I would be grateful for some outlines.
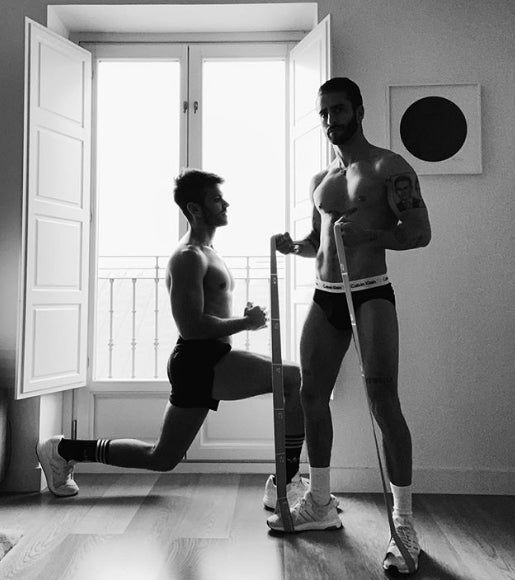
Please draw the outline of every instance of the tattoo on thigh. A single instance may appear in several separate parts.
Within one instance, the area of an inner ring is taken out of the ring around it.
[[[391,384],[393,381],[393,377],[366,377],[366,381],[367,385]]]

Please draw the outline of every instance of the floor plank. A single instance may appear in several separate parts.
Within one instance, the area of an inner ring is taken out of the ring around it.
[[[159,477],[159,474],[145,474],[139,475],[127,474],[106,490],[89,511],[70,531],[76,534],[120,534],[124,533],[147,496],[154,486]]]
[[[480,515],[477,510],[477,506],[473,507],[468,496],[453,496],[439,495],[420,498],[432,515],[441,533],[459,555],[459,571],[468,580],[482,580],[491,578],[496,580],[511,579],[515,578],[513,571],[513,553],[514,537],[512,534],[512,555],[502,553],[502,557],[498,557],[497,550],[502,548],[506,536],[504,530],[499,536],[499,531],[492,532],[499,529],[499,523],[492,518],[489,524],[485,521],[484,514]],[[476,498],[476,504],[483,504],[488,502],[488,498]],[[493,532],[498,537],[494,544]],[[486,531],[485,526],[490,527],[490,532]]]
[[[229,538],[239,484],[239,474],[212,475],[208,474],[162,474],[153,488],[152,493],[143,503],[128,527],[128,531],[143,530],[153,531],[169,538]]]
[[[62,543],[75,525],[82,520],[106,489],[120,479],[120,475],[100,475],[88,478],[88,484],[82,489],[80,497],[66,498],[56,498],[47,492],[43,494],[28,494],[9,496],[3,499],[0,509],[2,526],[16,514],[18,519],[17,528],[23,531],[23,536],[19,542],[0,564],[0,579],[5,580],[16,579],[30,580],[38,578],[47,561],[51,562],[54,552],[58,553]],[[6,510],[8,517],[4,521],[4,510]]]
[[[271,514],[263,508],[262,500],[266,476],[233,474],[80,474],[76,478],[82,490],[77,498],[58,499],[47,493],[0,497],[0,526],[21,529],[25,535],[0,563],[0,579],[6,580],[234,580],[371,580],[388,578],[381,565],[389,534],[381,494],[339,494],[343,529],[329,532],[308,532],[291,535],[274,534],[266,527],[266,518]],[[515,580],[515,497],[492,496],[416,495],[414,499],[417,527],[423,549],[416,580]]]

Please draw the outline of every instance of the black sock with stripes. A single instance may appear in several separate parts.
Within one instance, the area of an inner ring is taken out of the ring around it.
[[[75,440],[63,438],[59,443],[57,450],[60,456],[67,461],[86,462],[98,462],[108,464],[108,455],[110,440],[106,439],[90,440]]]
[[[285,435],[286,459],[286,465],[287,483],[290,483],[292,479],[299,470],[300,457],[305,437],[304,433],[293,435]]]

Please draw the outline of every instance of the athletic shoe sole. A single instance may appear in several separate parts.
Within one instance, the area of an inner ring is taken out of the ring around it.
[[[419,559],[417,558],[415,571],[414,569],[413,573],[406,569],[400,569],[396,566],[395,565],[387,566],[383,563],[383,569],[386,571],[395,575],[407,575],[414,574],[418,571],[419,565]],[[422,549],[419,554],[419,558],[422,553]]]
[[[321,522],[317,524],[316,522],[308,523],[299,525],[294,527],[293,533],[309,531],[328,531],[341,529],[344,526],[340,520],[339,524],[337,523],[329,525],[330,526],[325,525]],[[267,521],[267,524],[272,531],[280,533],[290,533],[283,530],[272,527]]]
[[[406,575],[415,574],[418,570],[418,564],[416,568],[412,573],[408,570],[401,570],[396,566],[391,566],[387,567],[383,565],[384,570],[390,573],[397,575]]]

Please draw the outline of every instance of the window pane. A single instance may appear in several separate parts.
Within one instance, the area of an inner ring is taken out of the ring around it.
[[[260,305],[269,306],[269,241],[271,235],[284,231],[286,202],[286,64],[284,60],[206,59],[203,63],[202,165],[204,169],[217,173],[225,179],[223,186],[224,195],[229,203],[229,225],[216,233],[215,247],[224,256],[235,277],[236,282],[233,305],[234,315],[241,314],[248,300]],[[233,336],[233,347],[270,354],[270,335],[268,331],[240,333]],[[278,259],[279,275],[284,276],[284,260]],[[284,296],[280,297],[284,312]]]
[[[229,226],[220,230],[216,236],[216,246],[223,255],[269,255],[269,237],[285,228],[286,123],[285,114],[285,60],[249,60],[239,59],[235,60],[205,60],[203,64],[203,83],[202,152],[203,168],[221,175],[225,180],[223,191],[229,204]]]
[[[178,210],[172,199],[173,180],[179,171],[180,65],[179,61],[100,61],[98,66],[97,141],[98,252],[99,256],[96,337],[95,378],[152,378],[157,374],[164,378],[167,358],[176,333],[164,284],[164,269],[167,259],[178,239]],[[159,322],[156,329],[155,310],[158,310]]]
[[[99,62],[98,74],[97,192],[99,203],[99,255],[144,255],[167,254],[176,242],[178,234],[178,212],[172,197],[173,180],[179,170],[180,63],[176,62],[107,62]]]

